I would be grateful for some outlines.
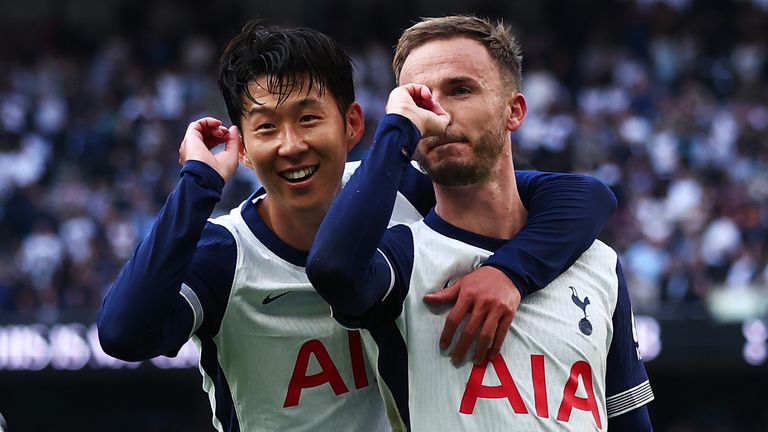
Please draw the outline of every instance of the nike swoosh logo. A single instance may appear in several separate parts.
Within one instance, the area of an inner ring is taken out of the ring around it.
[[[268,294],[268,296],[263,299],[262,304],[266,305],[278,299],[283,296],[292,292],[293,291],[286,291],[286,292],[279,294],[275,296],[272,296],[272,293]]]

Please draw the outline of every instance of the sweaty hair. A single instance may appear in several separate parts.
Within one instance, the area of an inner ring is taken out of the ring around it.
[[[266,78],[266,90],[277,96],[278,105],[284,102],[293,91],[310,92],[316,89],[322,95],[327,90],[335,99],[342,117],[355,99],[352,63],[349,57],[332,38],[315,30],[307,28],[291,28],[279,26],[262,26],[259,21],[251,21],[244,26],[241,32],[228,43],[219,61],[218,83],[232,124],[241,127],[241,119],[245,109],[245,98],[256,103],[248,88],[249,83],[262,77]]]
[[[522,53],[521,48],[510,27],[501,21],[493,23],[486,19],[465,15],[455,15],[446,17],[432,18],[424,18],[418,23],[405,30],[397,44],[392,66],[397,81],[399,84],[401,71],[406,59],[413,50],[431,41],[451,39],[459,37],[465,37],[479,42],[485,46],[491,57],[496,63],[503,83],[515,91],[519,91],[522,79]]]

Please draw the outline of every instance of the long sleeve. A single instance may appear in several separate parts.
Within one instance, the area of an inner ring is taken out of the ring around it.
[[[174,353],[189,337],[199,318],[189,297],[199,300],[183,283],[190,275],[189,269],[196,254],[200,254],[198,247],[206,223],[220,197],[224,182],[214,170],[201,162],[189,161],[182,168],[180,181],[159,213],[151,230],[138,246],[109,291],[100,309],[97,322],[100,342],[106,353],[125,360],[142,360],[163,354]],[[212,251],[217,249],[217,242],[210,242]]]
[[[613,430],[625,432],[652,432],[653,429],[648,410],[647,405],[644,405],[620,416],[608,418],[609,430]]]
[[[527,223],[516,236],[496,251],[486,264],[504,272],[520,291],[523,297],[546,286],[574,263],[583,252],[590,247],[608,221],[616,207],[616,198],[608,187],[598,179],[586,175],[527,171],[516,171],[518,191],[529,214]],[[423,216],[435,205],[434,189],[428,176],[413,167],[407,167],[400,181],[399,190]]]
[[[573,264],[592,244],[609,219],[616,207],[616,198],[607,186],[597,179],[585,175],[524,171],[517,171],[518,190],[529,214],[526,225],[508,242],[496,251],[485,264],[500,269],[514,282],[523,296],[542,289]]]
[[[638,431],[651,431],[647,404],[655,399],[646,370],[640,355],[629,293],[621,265],[617,259],[616,270],[616,275],[618,283],[618,296],[612,319],[613,323],[613,334],[607,360],[607,365],[605,381],[606,385],[606,408],[610,427],[617,430]]]
[[[335,314],[353,318],[361,316],[375,306],[392,286],[391,269],[377,249],[387,228],[403,173],[410,164],[411,156],[421,135],[418,130],[407,118],[391,114],[385,116],[379,124],[370,152],[335,200],[319,229],[309,255],[306,269],[310,280],[319,293],[333,308]]]

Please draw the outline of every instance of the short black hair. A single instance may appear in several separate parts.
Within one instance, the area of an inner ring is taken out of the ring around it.
[[[218,83],[232,124],[241,127],[241,118],[244,113],[244,97],[256,102],[248,89],[248,83],[263,76],[267,78],[267,91],[278,96],[278,106],[295,90],[310,91],[317,88],[321,95],[327,90],[335,99],[342,117],[355,99],[352,61],[334,39],[313,29],[300,27],[264,26],[259,19],[247,23],[239,33],[226,46],[219,62]]]

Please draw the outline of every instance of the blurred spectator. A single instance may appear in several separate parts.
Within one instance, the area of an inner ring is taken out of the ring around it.
[[[609,4],[613,13],[595,14],[588,26],[571,19],[552,29],[520,26],[520,39],[528,40],[523,85],[530,107],[525,126],[515,135],[516,156],[543,170],[580,171],[602,178],[615,192],[621,205],[603,234],[621,253],[631,292],[638,311],[662,316],[701,317],[708,294],[718,288],[768,291],[768,85],[768,1],[696,2],[685,0],[638,0]],[[0,66],[0,310],[51,322],[65,312],[93,313],[116,273],[148,229],[163,200],[178,178],[177,149],[187,122],[207,114],[228,120],[215,83],[215,63],[227,30],[196,27],[190,10],[170,1],[157,9],[128,8],[126,18],[146,25],[115,29],[114,34],[73,38],[73,47],[63,48],[56,37],[67,34],[60,23],[39,35],[40,47],[29,49],[29,43],[7,44]],[[367,134],[350,156],[359,159],[367,147],[393,82],[390,66],[392,40],[365,39],[351,30],[338,30],[356,64],[356,93],[365,113]],[[229,209],[259,185],[256,177],[241,169],[225,189],[219,209]],[[226,11],[209,9],[211,22],[228,22]],[[163,16],[185,16],[166,27]]]

